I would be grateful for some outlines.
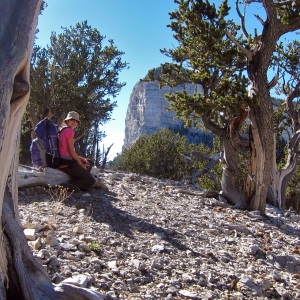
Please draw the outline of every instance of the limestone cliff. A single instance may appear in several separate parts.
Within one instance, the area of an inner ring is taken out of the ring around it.
[[[162,128],[176,129],[183,127],[184,123],[174,119],[175,115],[174,111],[168,111],[165,107],[169,107],[169,102],[165,99],[164,94],[171,92],[181,91],[185,89],[190,94],[194,93],[196,86],[191,84],[183,84],[173,88],[167,87],[163,87],[160,89],[157,81],[148,82],[142,81],[135,85],[130,97],[125,123],[125,136],[123,149],[130,147],[139,137],[145,134],[150,135]],[[204,135],[200,130],[188,129],[185,135],[194,136]],[[198,85],[197,90],[201,92],[201,87]]]

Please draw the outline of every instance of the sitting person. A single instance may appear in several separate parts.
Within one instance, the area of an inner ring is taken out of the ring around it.
[[[70,111],[64,121],[66,125],[60,129],[59,138],[59,143],[58,147],[61,158],[61,165],[59,169],[70,176],[72,179],[71,183],[65,183],[60,185],[66,188],[70,191],[72,190],[76,192],[82,190],[86,190],[90,187],[94,185],[96,181],[90,171],[92,167],[91,161],[78,155],[74,148],[75,139],[74,141],[74,129],[80,124],[79,115],[76,111]]]

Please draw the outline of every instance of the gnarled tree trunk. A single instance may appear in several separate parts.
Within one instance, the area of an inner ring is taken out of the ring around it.
[[[290,154],[289,152],[287,162],[284,168],[278,170],[276,164],[273,169],[272,179],[268,195],[267,202],[271,204],[276,207],[285,208],[285,202],[286,194],[288,183],[295,171],[298,163],[298,153],[296,154],[297,153]]]
[[[0,162],[2,173],[0,184],[1,240],[1,256],[0,260],[1,274],[1,299],[50,299],[55,297],[55,291],[45,272],[32,256],[18,219],[17,204],[17,175],[20,128],[20,121],[25,109],[29,96],[29,66],[31,51],[37,19],[41,2],[37,0],[28,0],[27,2],[5,1],[0,1],[0,10],[7,13],[1,15],[1,31],[0,42],[1,46],[0,63],[0,110],[1,114],[0,133]]]
[[[41,0],[29,0],[25,1],[9,0],[0,0],[0,9],[1,13],[0,24],[0,141],[0,163],[1,167],[0,190],[0,214],[1,218],[0,227],[0,299],[18,300],[77,299],[103,299],[102,294],[66,285],[54,286],[51,282],[42,266],[33,258],[19,221],[17,208],[18,158],[20,135],[20,122],[29,98],[30,83],[29,82],[30,58]]]
[[[277,41],[280,36],[276,15],[273,5],[270,1],[266,6],[268,13],[268,17],[263,27],[263,31],[259,40],[254,45],[255,52],[247,53],[248,75],[250,83],[249,96],[257,100],[257,105],[252,106],[248,116],[251,123],[250,156],[250,175],[247,182],[248,206],[250,210],[258,210],[263,214],[265,211],[267,197],[271,181],[274,153],[273,151],[275,143],[274,134],[274,120],[272,99],[271,99],[267,75],[270,62]]]
[[[265,211],[267,195],[271,182],[271,178],[273,163],[274,152],[273,151],[275,143],[274,134],[273,111],[272,102],[270,98],[269,91],[264,94],[258,95],[259,105],[250,109],[249,118],[251,122],[250,133],[251,138],[250,139],[250,172],[247,183],[247,190],[248,196],[247,205],[250,210],[258,210],[263,213]],[[264,87],[264,83],[258,90],[263,91]],[[267,79],[265,75],[265,78],[261,78],[261,82]]]
[[[268,197],[268,201],[275,206],[283,208],[285,207],[285,203],[286,191],[289,179],[293,176],[299,161],[299,154],[300,132],[299,111],[294,108],[294,99],[300,96],[300,83],[299,80],[293,91],[286,96],[285,103],[287,107],[288,115],[291,118],[292,122],[291,132],[290,133],[291,137],[288,142],[288,156],[284,168],[278,169],[276,164],[275,157],[275,152],[276,150],[274,146],[273,170],[272,175],[272,179]]]
[[[228,200],[236,206],[234,207],[245,209],[246,207],[246,202],[247,196],[245,192],[244,185],[245,184],[242,180],[240,175],[240,171],[238,153],[234,147],[233,148],[232,140],[228,139],[230,138],[226,136],[220,139],[223,146],[223,150],[221,154],[221,159],[223,171],[221,184],[222,186],[222,195]]]
[[[244,141],[239,134],[239,130],[247,117],[248,113],[245,109],[245,107],[241,107],[240,115],[232,119],[225,128],[221,128],[214,125],[214,123],[210,121],[209,117],[206,115],[203,116],[203,121],[205,125],[212,133],[220,138],[220,147],[221,149],[220,160],[223,170],[221,183],[222,191],[220,196],[223,197],[238,208],[246,208],[247,195],[244,188],[245,182],[241,182],[240,169],[240,163],[239,158],[240,148],[248,145],[248,140]]]

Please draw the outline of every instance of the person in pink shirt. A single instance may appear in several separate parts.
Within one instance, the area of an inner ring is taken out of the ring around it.
[[[77,192],[81,190],[86,190],[94,185],[96,181],[92,174],[90,172],[92,166],[90,161],[87,159],[78,155],[75,150],[74,145],[75,142],[74,137],[74,130],[80,123],[79,114],[74,111],[70,111],[64,121],[66,125],[59,130],[59,143],[58,147],[61,159],[61,165],[59,169],[70,176],[72,179],[71,183],[64,183],[60,185],[70,190]]]

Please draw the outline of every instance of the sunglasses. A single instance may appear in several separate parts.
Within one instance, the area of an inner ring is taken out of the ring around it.
[[[77,122],[78,124],[79,122],[79,121],[73,118],[72,118],[69,120]]]

